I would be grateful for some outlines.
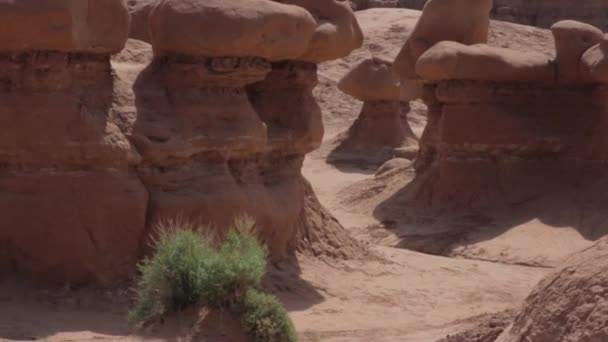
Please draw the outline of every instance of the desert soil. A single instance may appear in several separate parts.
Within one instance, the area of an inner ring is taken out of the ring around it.
[[[432,245],[444,245],[451,235],[439,234],[444,227],[431,216],[408,214],[407,221],[416,223],[404,231],[399,216],[392,223],[375,214],[375,209],[408,184],[414,176],[410,169],[400,170],[398,176],[387,177],[380,181],[374,178],[375,169],[363,162],[356,165],[332,165],[327,162],[335,137],[348,128],[359,113],[361,103],[337,91],[334,83],[355,63],[372,55],[390,58],[395,56],[419,15],[418,11],[391,9],[373,9],[357,13],[367,37],[365,46],[344,59],[321,65],[320,84],[315,93],[324,111],[326,134],[324,147],[307,157],[304,172],[313,185],[322,203],[358,238],[369,246],[373,256],[364,259],[331,262],[300,256],[296,264],[277,265],[271,278],[272,288],[288,308],[302,341],[353,342],[360,341],[391,342],[396,341],[431,342],[474,325],[480,317],[518,307],[533,287],[565,254],[587,246],[592,243],[570,226],[556,229],[547,223],[534,219],[509,226],[494,224],[496,231],[477,231],[447,253],[433,250]],[[128,328],[124,317],[129,304],[129,290],[94,292],[70,288],[45,290],[11,279],[0,279],[0,341],[40,340],[45,341],[160,341],[165,339],[138,335]],[[494,22],[491,36],[491,44],[549,53],[553,42],[548,31],[517,25]],[[415,132],[420,135],[425,125],[425,106],[415,102],[408,119]],[[485,220],[470,217],[463,224]],[[426,249],[434,255],[413,251]]]

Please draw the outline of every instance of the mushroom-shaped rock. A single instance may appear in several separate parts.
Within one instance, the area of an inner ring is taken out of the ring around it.
[[[489,46],[484,44],[466,45],[451,41],[444,41],[437,44],[423,54],[419,59],[416,66],[416,73],[425,80],[431,81],[454,80],[469,80],[507,82],[533,82],[551,84],[554,80],[554,70],[551,59],[544,54],[529,52],[523,52],[502,48]]]
[[[423,85],[410,81],[420,79],[416,73],[416,63],[422,54],[440,41],[453,41],[468,45],[488,42],[489,18],[493,0],[429,0],[425,6],[422,14],[412,32],[394,62],[393,70],[400,79],[404,88],[404,100],[419,98],[422,92],[419,88]]]
[[[608,35],[603,37],[601,42],[595,45],[585,52],[582,57],[580,66],[582,76],[585,81],[597,83],[608,83]]]
[[[574,342],[608,341],[608,274],[608,238],[603,238],[593,246],[568,258],[561,267],[539,283],[535,289],[527,299],[521,312],[512,325],[503,334],[499,336],[496,342]]]
[[[43,51],[77,52],[103,54],[119,52],[123,48],[127,38],[129,23],[129,15],[123,0],[56,0],[52,1],[44,0],[0,0],[0,20],[2,27],[0,34],[0,51],[10,52]]]
[[[314,16],[316,23],[316,29],[308,48],[306,52],[297,58],[297,60],[318,64],[325,61],[332,60],[348,56],[354,50],[362,46],[364,37],[361,29],[348,1],[338,0],[274,0],[282,3],[296,5],[306,9]]]
[[[372,162],[382,163],[394,155],[394,149],[407,149],[411,152],[408,157],[413,158],[419,149],[417,139],[406,120],[403,121],[399,82],[393,75],[391,71],[392,63],[378,58],[370,58],[362,62],[354,68],[339,82],[338,87],[344,92],[364,102],[363,108],[358,118],[346,133],[338,137],[340,146],[335,150],[336,154],[348,154],[357,159],[361,158],[364,153]],[[376,150],[380,152],[378,156],[372,158],[370,150]]]
[[[163,0],[150,12],[150,40],[156,55],[183,55],[217,57],[230,56],[234,57],[255,56],[271,60],[291,59],[303,55],[307,50],[316,26],[313,17],[305,10],[296,6],[290,6],[267,0]]]
[[[109,285],[118,279],[129,277],[139,256],[140,241],[144,233],[148,193],[134,171],[142,158],[129,140],[113,107],[116,102],[113,73],[110,62],[110,53],[121,49],[125,44],[128,31],[128,14],[122,1],[105,0],[85,1],[55,1],[13,0],[0,2],[0,15],[3,27],[0,37],[0,77],[3,81],[0,123],[5,130],[0,136],[0,163],[5,171],[0,174],[0,210],[3,214],[3,223],[0,227],[0,254],[18,271],[59,283],[94,283]]]
[[[555,41],[558,72],[558,82],[563,83],[576,83],[582,80],[579,67],[582,55],[590,48],[600,42],[603,37],[603,32],[599,29],[591,25],[571,20],[565,20],[554,24],[551,28]]]
[[[154,60],[139,75],[133,89],[137,103],[138,115],[131,136],[141,153],[145,167],[139,168],[139,175],[150,191],[149,224],[177,216],[208,224],[220,231],[231,226],[235,215],[245,213],[255,218],[260,228],[259,235],[267,244],[273,257],[283,257],[294,243],[304,208],[303,184],[300,172],[305,155],[320,144],[323,131],[320,111],[311,92],[317,83],[316,64],[291,61],[307,51],[316,26],[312,16],[305,8],[264,0],[163,0],[150,13],[150,38],[155,55]]]

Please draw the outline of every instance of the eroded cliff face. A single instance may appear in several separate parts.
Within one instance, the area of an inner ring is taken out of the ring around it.
[[[602,132],[606,129],[605,115],[607,108],[604,100],[607,88],[600,85],[581,85],[568,88],[554,85],[525,84],[514,82],[463,81],[445,81],[425,88],[425,100],[429,105],[429,124],[422,138],[421,154],[417,162],[418,171],[433,175],[427,189],[433,206],[445,208],[473,209],[494,208],[516,203],[522,203],[554,188],[585,177],[589,181],[605,172],[608,149],[608,142]]]
[[[0,116],[4,129],[0,142],[0,207],[3,214],[3,222],[0,230],[1,262],[20,271],[39,274],[45,278],[62,279],[78,278],[84,281],[107,282],[109,274],[125,276],[134,264],[145,221],[148,193],[135,172],[135,166],[140,160],[139,154],[116,124],[116,118],[111,110],[113,89],[109,56],[47,52],[20,53],[0,56],[0,76],[3,86],[0,94],[3,104]]]

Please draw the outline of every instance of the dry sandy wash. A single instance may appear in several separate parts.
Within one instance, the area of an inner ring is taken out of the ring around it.
[[[569,191],[549,194],[551,207],[547,209],[547,198],[533,198],[516,206],[490,213],[469,213],[463,215],[424,209],[409,209],[402,193],[411,186],[416,175],[411,162],[402,161],[387,169],[383,175],[376,176],[377,155],[361,155],[360,159],[344,161],[336,150],[342,142],[341,137],[359,115],[363,103],[341,92],[336,85],[340,79],[359,63],[370,58],[393,60],[414,28],[421,12],[407,9],[371,9],[355,13],[365,36],[363,47],[354,51],[347,57],[319,64],[319,84],[313,93],[323,112],[325,136],[320,148],[306,156],[301,170],[314,189],[320,201],[364,247],[354,259],[316,258],[307,253],[298,254],[296,259],[273,264],[266,283],[268,288],[282,300],[296,326],[301,342],[435,342],[450,334],[466,330],[493,319],[506,326],[504,317],[511,319],[537,284],[570,254],[589,247],[607,231],[601,229],[604,217],[600,215],[591,223],[581,226],[570,219],[587,215]],[[138,334],[130,330],[125,319],[130,297],[129,290],[93,291],[67,287],[57,290],[47,290],[17,279],[0,279],[0,341],[42,340],[51,342],[76,341],[180,341],[154,331]],[[489,45],[542,54],[551,59],[554,55],[554,43],[550,30],[492,21],[489,36]],[[150,60],[151,48],[146,43],[130,40],[125,51],[113,58],[112,67],[122,78],[134,77]],[[410,110],[404,118],[416,136],[420,138],[427,123],[427,108],[420,100],[410,102]],[[323,212],[317,214],[327,222],[334,222]],[[556,211],[562,212],[562,217],[551,216]],[[507,333],[516,334],[517,325]]]

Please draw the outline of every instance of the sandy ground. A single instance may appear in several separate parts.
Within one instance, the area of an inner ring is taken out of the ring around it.
[[[392,178],[387,187],[369,190],[369,200],[345,201],[345,197],[356,193],[348,190],[364,182],[372,182],[375,170],[365,165],[330,165],[325,160],[332,147],[328,145],[332,138],[348,128],[359,112],[361,104],[336,90],[335,83],[346,70],[362,59],[374,55],[393,58],[420,13],[410,10],[374,9],[357,13],[367,36],[365,46],[347,58],[322,65],[320,69],[321,82],[316,93],[324,112],[327,144],[307,158],[303,172],[312,183],[320,199],[355,236],[368,243],[375,255],[372,259],[328,263],[306,257],[299,257],[298,267],[278,265],[282,270],[275,272],[274,291],[285,304],[296,325],[301,341],[360,342],[433,342],[445,335],[472,325],[478,316],[517,307],[537,282],[550,270],[546,267],[531,267],[487,256],[503,254],[505,245],[509,246],[509,255],[532,254],[536,246],[531,239],[552,238],[555,230],[538,221],[538,230],[514,227],[486,241],[483,245],[472,245],[481,256],[472,259],[471,253],[455,254],[445,257],[413,252],[400,243],[405,239],[388,224],[374,215],[374,209],[383,201],[383,197],[400,190],[410,180],[405,170],[402,177]],[[0,341],[40,340],[45,341],[155,341],[160,339],[135,335],[126,325],[125,316],[129,301],[128,291],[90,293],[68,288],[50,291],[34,289],[29,285],[6,279],[0,281]],[[493,23],[492,44],[547,52],[552,43],[547,31],[511,24]],[[425,124],[424,105],[415,103],[408,120],[419,135]],[[574,240],[567,250],[575,249],[586,244],[574,232],[566,229],[569,233],[550,240],[557,244],[566,238]],[[544,256],[552,260],[560,258],[562,251],[557,247],[558,255]],[[433,218],[415,217],[420,223]]]

